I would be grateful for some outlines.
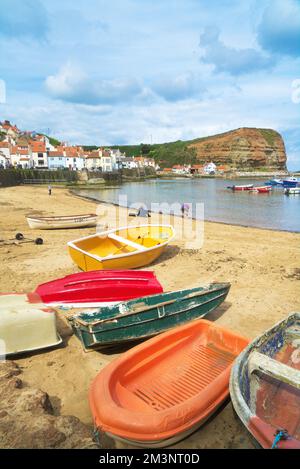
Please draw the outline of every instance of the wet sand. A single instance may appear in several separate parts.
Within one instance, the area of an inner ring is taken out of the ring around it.
[[[204,242],[202,248],[193,247],[186,248],[186,241],[176,238],[155,264],[147,268],[154,271],[166,290],[180,289],[214,281],[230,281],[232,286],[225,303],[207,318],[215,321],[251,339],[291,312],[300,310],[299,279],[299,264],[300,234],[281,232],[204,222]],[[48,196],[47,187],[26,187],[0,188],[0,239],[13,238],[18,231],[32,238],[43,237],[44,243],[41,247],[32,243],[24,244],[0,245],[0,293],[33,291],[39,283],[79,271],[69,258],[66,242],[95,232],[95,228],[46,231],[30,230],[24,216],[29,213],[56,215],[91,213],[96,212],[101,215],[100,222],[114,228],[116,207],[104,204],[98,204],[70,194],[67,189],[53,187],[52,197]],[[63,318],[58,318],[59,330],[64,339],[64,347],[46,352],[19,357],[15,361],[22,368],[24,381],[29,385],[47,392],[57,414],[77,416],[84,423],[92,427],[92,419],[88,404],[88,391],[90,383],[98,371],[117,356],[116,352],[110,354],[96,351],[85,353]],[[174,447],[179,448],[254,448],[253,443],[243,426],[234,415],[230,402],[197,432]],[[118,213],[124,223],[144,223],[148,220],[129,217],[127,209],[119,208]],[[114,447],[115,443],[106,438],[103,443],[104,447]],[[154,213],[149,221],[155,223],[160,217]],[[116,442],[118,448],[126,446]]]

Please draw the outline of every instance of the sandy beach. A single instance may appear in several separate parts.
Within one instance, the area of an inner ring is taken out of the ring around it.
[[[265,230],[204,222],[204,242],[201,249],[186,249],[183,240],[174,240],[162,256],[154,265],[147,267],[155,272],[166,290],[176,290],[214,281],[229,281],[232,285],[227,301],[212,314],[206,317],[251,339],[293,311],[300,311],[299,262],[300,234]],[[93,233],[96,228],[47,231],[34,231],[29,229],[25,216],[29,213],[56,215],[91,213],[102,213],[101,221],[113,229],[115,221],[115,207],[94,202],[72,195],[67,189],[54,187],[52,197],[48,196],[47,187],[25,187],[0,188],[0,239],[13,238],[18,231],[32,238],[43,237],[44,243],[41,247],[32,243],[5,245],[0,246],[0,293],[33,291],[38,284],[78,271],[68,254],[66,242]],[[118,355],[102,353],[96,351],[85,353],[63,318],[58,318],[59,331],[64,339],[64,347],[45,352],[19,357],[15,361],[22,369],[24,383],[47,393],[57,415],[77,417],[92,430],[93,423],[88,404],[88,388],[97,372]],[[225,407],[199,430],[188,438],[177,444],[175,448],[254,448],[253,443],[240,421],[235,417],[230,402]],[[116,446],[120,448],[126,446],[106,438],[102,445],[107,448]],[[119,214],[123,220],[134,221],[125,208],[120,208]],[[154,214],[150,222],[157,222],[159,215]]]

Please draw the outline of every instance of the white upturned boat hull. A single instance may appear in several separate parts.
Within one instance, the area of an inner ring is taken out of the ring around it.
[[[96,226],[97,222],[97,216],[94,214],[90,214],[88,215],[60,216],[46,217],[41,217],[27,216],[27,221],[31,229],[37,229],[41,230],[54,229],[79,228]]]

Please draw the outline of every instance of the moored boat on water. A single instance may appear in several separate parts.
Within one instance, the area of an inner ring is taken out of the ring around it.
[[[272,186],[261,186],[259,187],[254,187],[252,192],[261,193],[270,193],[272,190]]]
[[[265,185],[277,186],[281,186],[283,185],[283,181],[281,179],[275,178],[270,180],[266,182],[265,181]]]
[[[248,191],[253,189],[253,184],[249,184],[247,185],[238,185],[228,186],[227,188],[232,190],[233,191]]]
[[[293,188],[285,188],[284,193],[287,195],[299,195],[300,193],[300,187],[295,187]]]
[[[97,214],[85,214],[83,215],[57,216],[40,216],[30,215],[26,216],[29,225],[31,229],[38,229],[43,230],[75,228],[91,227],[96,226],[97,222]]]
[[[284,449],[300,448],[300,313],[295,313],[266,331],[246,348],[237,359],[232,369],[230,381],[230,393],[234,409],[248,430],[263,448],[277,447]]]
[[[68,317],[75,333],[81,341],[85,349],[116,344],[150,337],[165,331],[173,327],[204,316],[215,309],[225,300],[230,288],[229,282],[219,284],[211,284],[207,286],[154,295],[119,303],[115,305],[76,312],[73,316]]]
[[[236,357],[248,343],[248,340],[209,321],[197,320],[184,326],[178,327],[138,345],[104,368],[93,381],[90,389],[89,400],[96,432],[105,433],[112,438],[141,447],[163,447],[173,444],[189,435],[202,425],[228,397],[229,393],[228,385],[231,366]]]
[[[74,274],[39,285],[36,289],[34,293],[40,297],[43,303],[50,305],[67,305],[72,307],[94,306],[98,304],[124,301],[135,298],[162,293],[163,289],[153,272],[149,271],[94,271],[92,272],[83,272]]]
[[[84,271],[99,270],[105,269],[109,270],[138,268],[150,264],[160,256],[175,235],[173,227],[170,225],[147,224],[114,229],[76,240],[68,243],[69,253],[75,263]]]
[[[283,180],[283,187],[286,188],[296,188],[298,183],[298,179],[295,177],[290,177],[288,178]]]

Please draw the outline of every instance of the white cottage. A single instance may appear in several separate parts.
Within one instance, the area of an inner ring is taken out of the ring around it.
[[[204,173],[207,174],[215,173],[217,168],[215,164],[213,162],[209,162],[211,163],[206,164],[203,169]]]

